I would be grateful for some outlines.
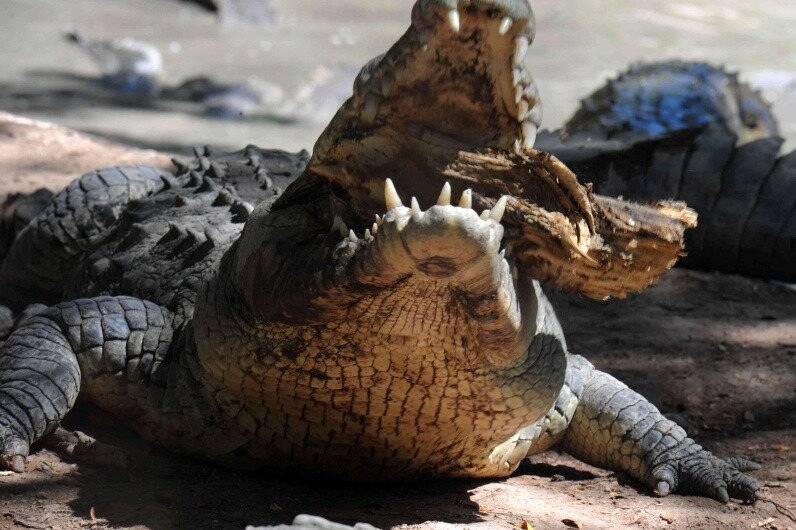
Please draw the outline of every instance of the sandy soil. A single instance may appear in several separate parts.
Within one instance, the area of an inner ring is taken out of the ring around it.
[[[147,445],[99,411],[83,407],[71,417],[73,425],[131,452],[133,465],[123,472],[73,463],[43,449],[31,456],[28,475],[0,476],[0,528],[241,529],[247,524],[287,522],[303,511],[343,522],[366,521],[379,527],[505,529],[619,528],[716,529],[796,529],[796,524],[770,503],[721,505],[708,499],[673,496],[659,500],[625,477],[590,467],[555,452],[536,457],[509,480],[442,482],[367,487],[230,472],[174,456]],[[236,149],[248,143],[291,149],[310,147],[335,107],[315,100],[296,121],[279,120],[270,107],[239,122],[223,122],[162,105],[141,105],[99,95],[90,78],[97,73],[86,59],[62,42],[62,32],[77,28],[90,37],[130,36],[148,40],[165,52],[166,81],[173,83],[192,75],[211,74],[225,81],[253,80],[277,85],[291,98],[319,66],[339,66],[341,84],[367,60],[386,49],[407,27],[412,0],[318,2],[314,0],[275,0],[281,18],[274,27],[225,26],[187,4],[162,0],[70,0],[68,8],[58,0],[4,0],[0,25],[0,108],[136,144],[183,152],[193,145],[208,143]],[[604,305],[561,295],[555,302],[571,348],[631,385],[688,428],[699,441],[721,455],[742,454],[764,464],[758,476],[765,497],[796,512],[796,292],[763,281],[675,269],[642,295]],[[772,99],[791,149],[796,143],[796,54],[791,53],[796,36],[796,10],[781,0],[734,1],[642,0],[623,5],[596,0],[535,1],[539,32],[527,59],[543,93],[547,127],[556,127],[575,109],[578,99],[633,60],[675,57],[707,59],[740,69]],[[118,145],[67,129],[0,114],[0,194],[45,186],[56,189],[84,171],[111,164],[133,163],[168,164],[168,156]]]
[[[143,442],[101,411],[83,406],[70,415],[69,424],[128,451],[133,459],[130,469],[114,470],[71,462],[43,448],[33,453],[25,475],[0,474],[0,529],[241,529],[247,524],[287,523],[298,513],[312,513],[343,522],[365,521],[382,528],[450,528],[495,529],[634,528],[700,529],[735,528],[796,529],[796,524],[767,501],[750,507],[733,502],[725,506],[709,499],[673,496],[660,500],[626,477],[588,466],[555,451],[534,458],[509,480],[440,482],[360,487],[349,484],[233,472],[174,456]],[[572,351],[581,353],[647,396],[666,413],[680,421],[698,441],[721,455],[743,454],[765,465],[757,474],[765,497],[794,513],[796,501],[796,292],[785,287],[740,277],[674,269],[659,284],[625,301],[598,303],[571,296],[555,295],[555,303]],[[167,156],[105,143],[63,128],[2,116],[0,141],[0,184],[6,189],[30,190],[63,182],[102,161],[164,164]],[[26,181],[7,181],[5,176],[25,173]]]
[[[54,190],[60,189],[73,179],[90,170],[115,165],[139,164],[150,165],[166,169],[171,168],[170,155],[150,150],[142,150],[120,145],[47,122],[29,119],[5,112],[0,112],[0,204],[2,196],[14,192],[25,192],[44,187]]]

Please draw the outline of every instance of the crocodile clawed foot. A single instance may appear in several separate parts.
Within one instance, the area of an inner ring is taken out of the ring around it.
[[[129,467],[129,456],[124,450],[109,444],[103,443],[80,431],[69,431],[59,426],[50,434],[42,439],[42,443],[50,449],[79,461],[112,468],[123,469]]]
[[[2,440],[0,447],[0,469],[6,469],[18,473],[24,473],[26,460],[29,453],[29,444],[15,435],[9,433],[0,427],[0,440]]]
[[[731,498],[738,499],[746,503],[754,504],[760,495],[759,483],[752,477],[743,472],[760,469],[760,465],[743,458],[734,457],[722,459],[694,444],[688,450],[691,454],[661,463],[653,469],[652,475],[655,482],[655,495],[665,496],[673,492],[708,496],[726,504]]]

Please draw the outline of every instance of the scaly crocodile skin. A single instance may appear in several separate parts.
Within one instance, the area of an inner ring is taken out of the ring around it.
[[[708,495],[726,503],[729,495],[753,502],[760,488],[740,470],[749,467],[744,460],[722,460],[702,449],[644,399],[568,350],[559,324],[527,261],[519,260],[510,244],[521,236],[505,233],[515,197],[490,198],[489,209],[476,212],[472,189],[454,190],[430,170],[425,180],[418,177],[427,155],[455,157],[465,146],[515,151],[514,158],[470,158],[486,164],[516,160],[520,168],[554,163],[529,151],[536,135],[538,96],[521,62],[533,36],[533,15],[525,0],[419,0],[413,9],[412,26],[391,50],[362,69],[352,97],[323,134],[306,169],[306,156],[250,150],[220,158],[203,156],[174,175],[120,170],[89,174],[61,193],[12,248],[0,281],[46,277],[52,282],[42,297],[64,294],[70,299],[27,319],[0,350],[0,462],[21,472],[31,443],[54,428],[80,394],[129,422],[143,437],[170,448],[229,465],[329,474],[360,480],[504,476],[514,471],[524,457],[559,441],[578,458],[628,472],[663,495],[678,490]],[[581,237],[597,224],[576,181],[550,179],[545,205],[570,204]],[[57,249],[54,268],[35,266],[32,253],[44,248],[43,240]],[[398,161],[367,174],[367,161]],[[405,206],[397,189],[417,193]],[[279,178],[292,183],[284,193],[275,193]]]
[[[641,132],[653,137],[681,130],[702,128],[708,126],[736,135],[741,143],[778,135],[778,129],[768,103],[748,85],[739,81],[736,74],[706,63],[672,60],[637,64],[582,100],[580,107],[566,123],[563,130],[564,136],[588,133],[611,136],[629,132]]]

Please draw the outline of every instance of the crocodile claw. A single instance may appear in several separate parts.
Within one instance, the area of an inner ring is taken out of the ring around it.
[[[0,440],[2,440],[2,444],[0,444],[0,469],[6,469],[18,473],[24,473],[26,458],[29,453],[29,444],[13,435],[6,433],[4,437],[0,430]]]
[[[674,492],[707,496],[715,499],[722,503],[728,503],[731,498],[738,499],[746,503],[754,504],[760,495],[760,486],[754,478],[745,474],[744,471],[760,469],[760,465],[743,458],[733,457],[722,459],[700,448],[694,453],[678,459],[664,462],[654,468],[652,475],[656,483],[654,493],[662,497]]]

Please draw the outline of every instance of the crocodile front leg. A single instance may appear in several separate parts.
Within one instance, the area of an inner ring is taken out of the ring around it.
[[[705,450],[686,434],[684,430],[674,422],[666,418],[642,396],[611,376],[594,368],[586,359],[577,355],[568,355],[568,369],[564,387],[555,405],[538,425],[539,433],[529,454],[539,453],[559,441],[563,449],[579,459],[600,467],[622,471],[654,489],[655,495],[664,496],[674,492],[707,496],[725,503],[734,498],[754,503],[759,493],[759,484],[744,471],[760,469],[759,465],[742,458],[733,457],[722,459]]]
[[[182,344],[174,344],[173,318],[169,311],[152,303],[129,297],[99,297],[58,304],[30,318],[15,331],[0,350],[0,465],[21,473],[31,444],[56,429],[59,422],[73,406],[78,395],[130,422],[141,435],[164,446],[194,454],[209,447],[218,447],[225,444],[208,444],[207,439],[211,437],[226,441],[226,453],[241,441],[234,434],[215,423],[211,414],[206,411],[198,390],[184,374]]]

